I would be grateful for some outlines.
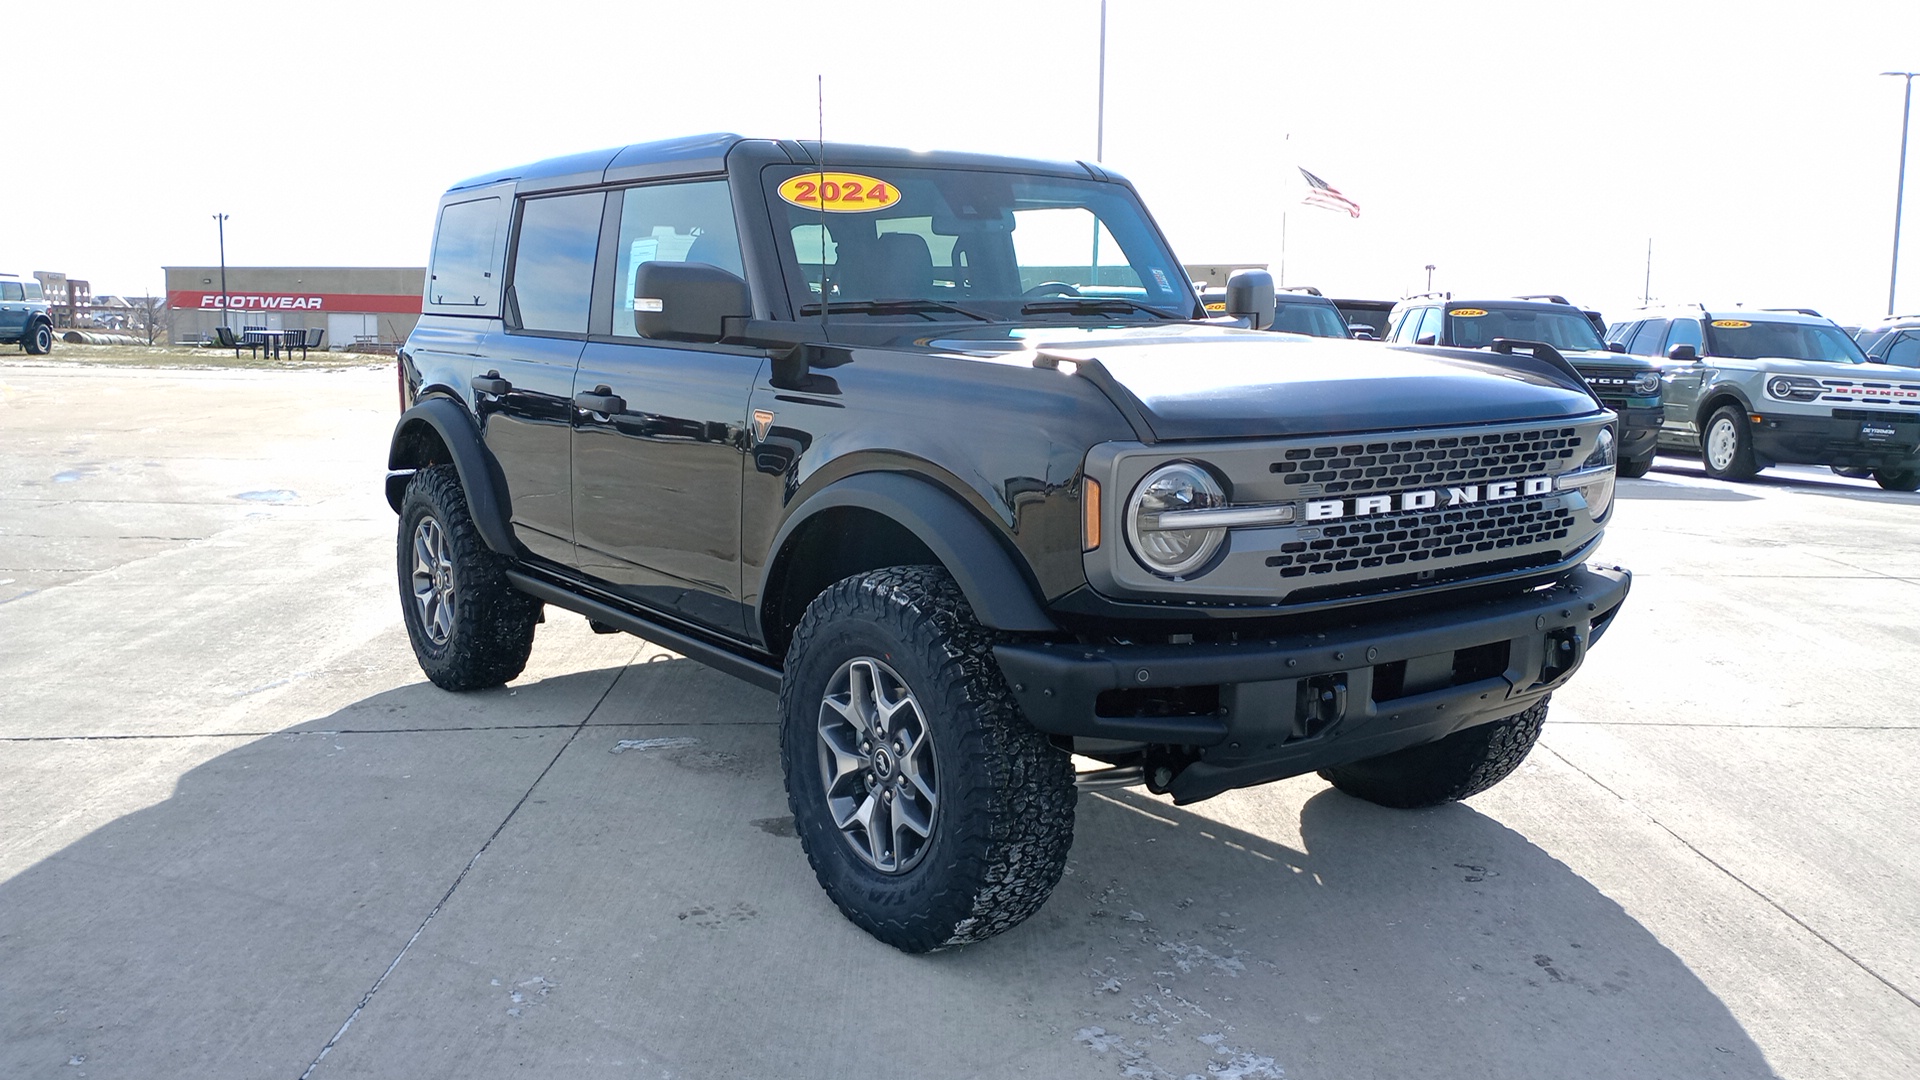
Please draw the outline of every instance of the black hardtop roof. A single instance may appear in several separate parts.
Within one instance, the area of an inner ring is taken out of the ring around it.
[[[1435,298],[1436,303],[1450,310],[1461,308],[1509,309],[1547,311],[1580,314],[1580,309],[1570,304],[1508,297],[1477,299],[1457,296],[1443,300]]]
[[[710,133],[561,156],[474,177],[452,186],[450,192],[514,181],[521,190],[544,190],[604,183],[676,176],[715,175],[725,172],[729,157],[744,153],[764,164],[821,165],[820,143],[812,140],[758,140],[731,133]],[[954,151],[929,151],[827,142],[823,168],[831,170],[839,166],[940,166],[1097,179],[1121,179],[1107,170],[1086,163],[1028,159]]]

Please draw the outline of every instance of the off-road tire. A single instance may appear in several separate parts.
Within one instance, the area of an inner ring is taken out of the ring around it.
[[[1548,699],[1544,699],[1515,716],[1458,731],[1440,741],[1318,771],[1320,776],[1345,793],[1382,806],[1405,809],[1428,807],[1461,800],[1489,789],[1514,771],[1537,741],[1548,712]]]
[[[1873,477],[1882,489],[1906,492],[1920,491],[1920,469],[1880,469],[1874,471]]]
[[[984,940],[1017,925],[1040,908],[1061,877],[1072,838],[1076,791],[1070,757],[1024,720],[991,653],[992,640],[947,572],[931,565],[883,569],[843,579],[811,602],[791,639],[780,696],[782,767],[798,836],[823,889],[849,920],[881,941],[911,954]],[[847,664],[867,658],[881,662],[907,686],[924,722],[935,763],[938,799],[922,855],[908,868],[890,874],[865,861],[832,818],[822,771],[821,716],[830,680]]]
[[[1650,453],[1641,458],[1624,459],[1620,461],[1616,471],[1620,478],[1640,478],[1646,476],[1653,464],[1655,455]]]
[[[1753,479],[1761,471],[1754,454],[1748,422],[1745,413],[1735,405],[1723,405],[1710,416],[1701,436],[1701,455],[1707,474],[1720,479],[1741,481]],[[1730,425],[1725,436],[1730,439],[1730,451],[1723,462],[1717,466],[1713,444],[1723,423]]]
[[[25,335],[21,340],[21,346],[26,353],[34,355],[44,355],[50,353],[53,345],[53,337],[50,324],[40,320],[29,326]]]
[[[541,611],[540,602],[514,589],[503,576],[507,561],[486,547],[472,520],[456,469],[448,464],[419,469],[408,483],[400,508],[397,541],[397,575],[404,620],[419,666],[434,684],[448,690],[462,691],[500,686],[518,675],[525,668]],[[451,624],[442,643],[429,636],[413,587],[416,532],[425,518],[437,523],[450,563],[452,591],[449,605]]]

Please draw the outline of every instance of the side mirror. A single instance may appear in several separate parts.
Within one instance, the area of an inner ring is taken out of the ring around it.
[[[1435,334],[1431,333],[1418,335],[1415,342],[1418,345],[1431,346],[1436,344],[1437,339]]]
[[[1680,343],[1670,347],[1666,355],[1669,360],[1680,362],[1690,362],[1698,360],[1697,349],[1692,344]]]
[[[725,334],[724,320],[749,318],[752,313],[751,295],[746,282],[730,272],[708,264],[663,262],[643,262],[634,273],[634,327],[639,336],[651,339],[702,342],[718,342]]]
[[[1226,314],[1232,317],[1248,319],[1251,329],[1265,329],[1273,323],[1275,311],[1275,289],[1271,274],[1263,270],[1242,269],[1231,273],[1226,288]]]
[[[1606,343],[1606,348],[1608,352],[1619,354],[1624,354],[1627,350],[1624,342],[1614,341]]]

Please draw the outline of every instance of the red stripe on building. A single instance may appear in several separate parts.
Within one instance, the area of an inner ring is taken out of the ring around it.
[[[318,312],[422,314],[422,299],[419,295],[297,293],[244,293],[235,291],[226,294],[226,309],[236,312]],[[168,308],[178,311],[219,311],[222,306],[222,294],[217,291],[171,291],[168,295]]]

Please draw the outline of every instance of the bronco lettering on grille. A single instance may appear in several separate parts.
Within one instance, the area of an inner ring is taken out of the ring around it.
[[[1306,501],[1302,518],[1306,521],[1324,521],[1404,511],[1416,511],[1550,494],[1554,490],[1551,477],[1536,477],[1517,481],[1507,481],[1481,485],[1451,486],[1441,489],[1407,491],[1389,495],[1377,495],[1338,499]]]

